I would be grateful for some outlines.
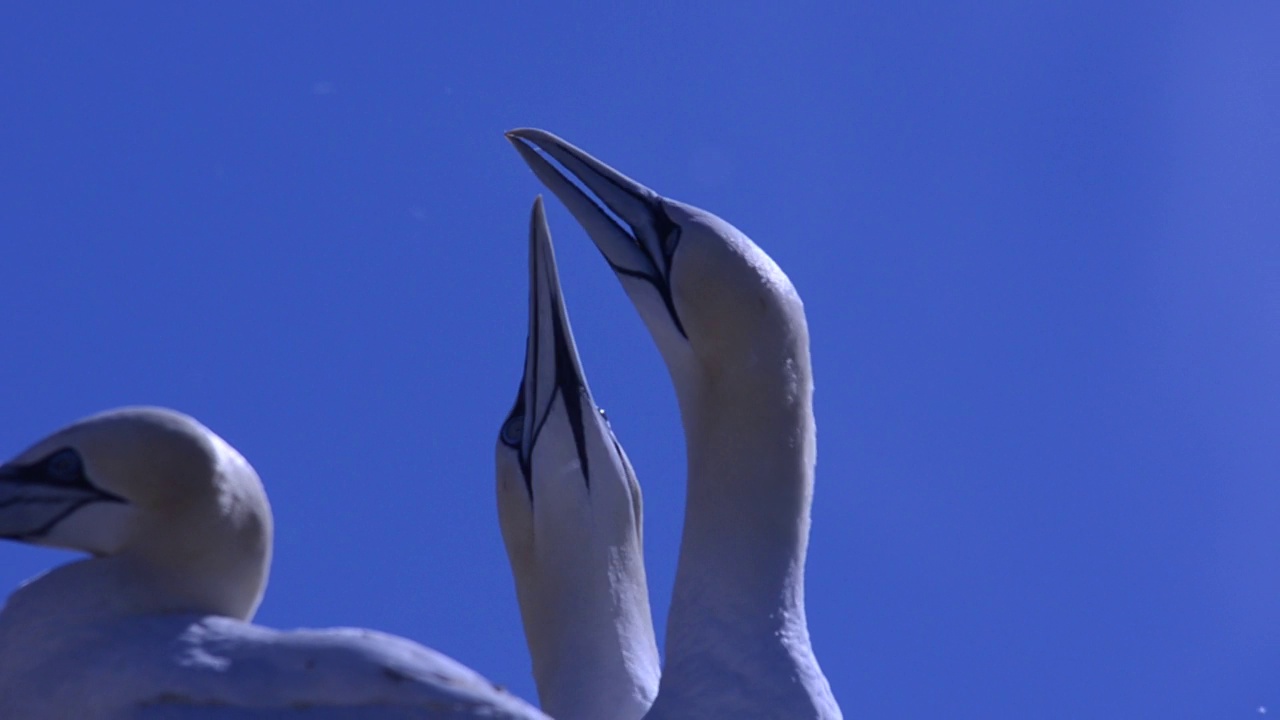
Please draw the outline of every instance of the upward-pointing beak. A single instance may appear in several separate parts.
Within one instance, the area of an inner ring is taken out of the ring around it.
[[[529,243],[529,279],[530,287],[529,320],[524,371],[518,398],[504,427],[503,441],[517,450],[526,484],[532,498],[531,467],[534,447],[552,412],[563,412],[567,420],[586,483],[590,484],[584,422],[596,422],[594,407],[573,338],[561,290],[558,272],[541,196],[535,200],[531,217]]]
[[[560,199],[583,227],[617,274],[642,280],[652,285],[660,296],[681,335],[685,333],[672,300],[670,285],[671,263],[680,239],[680,226],[672,221],[665,208],[667,201],[655,192],[553,134],[537,129],[523,128],[509,131],[506,136],[542,183]],[[598,199],[594,200],[542,156],[539,150],[558,163]],[[625,230],[615,217],[627,225],[631,231]]]

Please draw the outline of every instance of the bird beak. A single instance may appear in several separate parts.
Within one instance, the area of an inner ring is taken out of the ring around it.
[[[524,371],[518,398],[504,428],[503,441],[518,451],[526,484],[532,498],[531,463],[534,445],[550,414],[559,411],[565,414],[587,484],[590,485],[584,423],[594,421],[594,407],[573,338],[563,298],[549,229],[546,221],[542,199],[538,196],[533,206],[529,237],[529,320]],[[556,406],[557,396],[560,400],[560,411]]]
[[[542,183],[560,199],[583,227],[616,273],[646,281],[657,290],[681,335],[686,335],[671,298],[670,281],[671,262],[680,239],[680,228],[668,215],[664,206],[667,201],[652,190],[617,171],[584,151],[554,135],[541,130],[523,128],[509,131],[506,136]],[[593,200],[545,158],[541,153],[557,162],[599,200]],[[630,233],[618,221],[629,227]]]
[[[55,477],[48,472],[47,461],[28,464],[12,463],[0,466],[0,538],[20,541],[37,542],[46,536],[61,522],[81,508],[98,502],[127,503],[123,498],[95,486],[82,478],[72,479]]]

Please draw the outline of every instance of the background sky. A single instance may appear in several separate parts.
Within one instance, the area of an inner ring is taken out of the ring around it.
[[[605,3],[28,3],[0,15],[0,455],[7,456],[73,419],[121,404],[161,404],[192,413],[242,451],[263,475],[278,523],[272,579],[257,621],[277,627],[367,625],[435,646],[530,699],[536,698],[495,509],[492,447],[519,384],[525,331],[527,214],[539,185],[501,134],[528,125],[552,130],[663,194],[707,208],[741,227],[786,269],[805,301],[813,338],[820,459],[806,597],[815,648],[846,715],[855,718],[1252,718],[1280,712],[1280,36],[1280,4],[1256,0],[1218,5],[1194,3],[646,3],[605,9]],[[647,565],[658,627],[665,621],[683,509],[683,441],[667,373],[641,322],[594,247],[554,198],[549,212],[574,327],[589,379],[644,485]],[[5,591],[70,554],[1,544],[0,585]]]

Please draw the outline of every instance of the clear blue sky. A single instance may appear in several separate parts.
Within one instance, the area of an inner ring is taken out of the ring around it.
[[[264,478],[277,518],[275,566],[259,622],[279,627],[357,625],[397,632],[446,652],[529,698],[534,691],[493,500],[493,441],[518,387],[525,329],[527,212],[539,186],[500,133],[526,124],[554,131],[665,194],[712,210],[739,226],[778,260],[805,298],[814,341],[820,457],[808,580],[809,620],[820,660],[850,718],[1251,718],[1280,711],[1280,41],[1280,4],[1256,0],[1218,6],[1186,3],[707,3],[648,3],[610,11],[585,3],[29,3],[7,8],[0,23],[0,453],[6,456],[76,417],[122,404],[164,404],[194,414],[244,452]],[[665,620],[683,508],[683,448],[672,392],[659,356],[609,270],[554,199],[550,213],[575,330],[591,385],[635,463],[645,493],[647,558],[658,626]],[[1,544],[0,585],[5,590],[69,555]]]

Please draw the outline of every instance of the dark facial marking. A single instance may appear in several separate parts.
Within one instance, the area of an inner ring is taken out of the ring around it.
[[[81,456],[72,448],[62,448],[30,464],[9,466],[0,471],[0,479],[20,484],[25,490],[37,492],[42,488],[54,488],[62,490],[75,490],[85,493],[83,497],[73,500],[63,497],[45,497],[29,494],[13,497],[0,503],[0,509],[23,505],[63,505],[64,507],[35,529],[19,533],[0,536],[6,539],[30,541],[45,536],[62,521],[84,506],[98,502],[111,502],[126,503],[125,499],[95,485],[87,478]]]

